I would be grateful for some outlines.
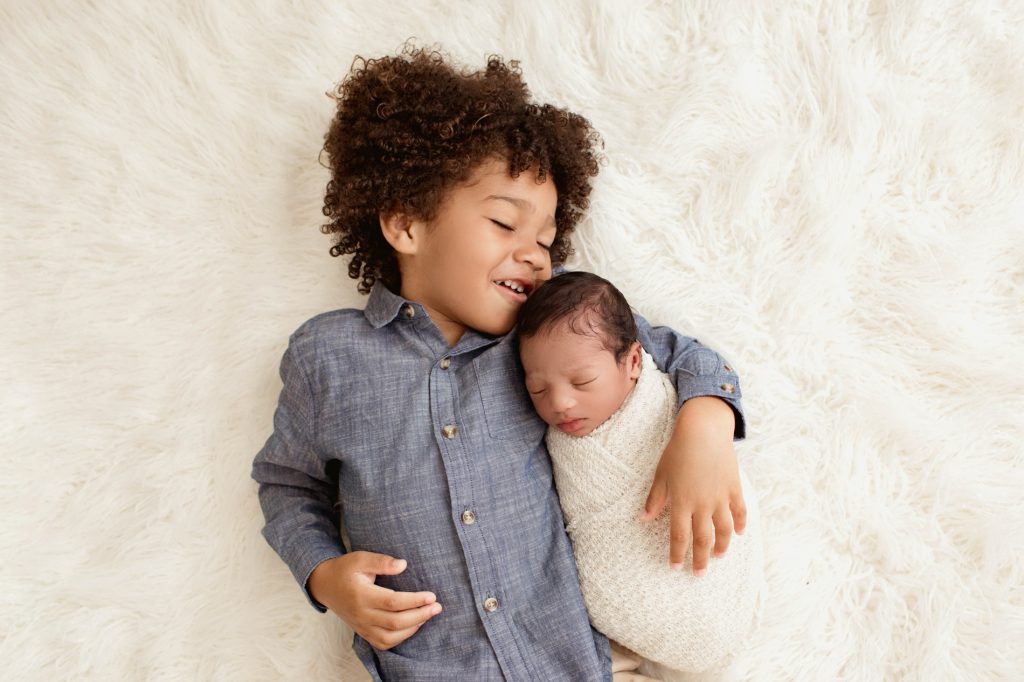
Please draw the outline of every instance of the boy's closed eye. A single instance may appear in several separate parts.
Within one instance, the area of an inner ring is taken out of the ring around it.
[[[515,226],[493,218],[487,218],[495,225],[504,230],[511,232],[515,232],[516,230]],[[542,241],[537,241],[537,243],[540,247],[550,251],[552,247],[553,243],[546,243]]]

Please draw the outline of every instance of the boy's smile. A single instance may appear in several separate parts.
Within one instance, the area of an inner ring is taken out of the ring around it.
[[[519,279],[511,280],[506,279],[495,283],[503,292],[514,300],[520,303],[524,302],[534,287],[533,282]]]
[[[381,218],[384,235],[397,251],[402,281],[400,295],[423,305],[450,345],[454,345],[468,328],[490,335],[506,334],[513,327],[518,309],[534,289],[552,275],[549,248],[556,235],[555,211],[557,206],[557,191],[550,177],[538,184],[534,171],[525,171],[514,179],[509,176],[505,159],[494,159],[481,164],[467,182],[452,189],[442,202],[434,219],[428,222],[391,216]]]

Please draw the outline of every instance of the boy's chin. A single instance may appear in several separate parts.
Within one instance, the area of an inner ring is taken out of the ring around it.
[[[515,325],[515,318],[507,319],[494,319],[488,320],[481,324],[472,328],[485,334],[493,336],[501,336],[509,333]]]

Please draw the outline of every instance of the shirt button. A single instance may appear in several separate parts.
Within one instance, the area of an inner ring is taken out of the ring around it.
[[[490,597],[485,600],[483,604],[485,611],[493,613],[498,609],[499,604],[496,598]]]
[[[415,314],[415,308],[410,304],[406,304],[403,308],[403,314],[408,318],[413,318]]]
[[[449,357],[444,357],[440,362],[440,367],[442,370],[446,370],[450,367],[451,361]]]
[[[730,365],[726,364],[724,366],[723,364],[723,369],[728,372],[732,372],[733,371]]]
[[[734,393],[734,386],[728,383],[724,383],[720,386],[722,390],[728,393]]]
[[[457,434],[457,429],[455,425],[447,425],[443,427],[442,432],[445,438],[449,439],[453,439]]]
[[[461,518],[464,524],[470,525],[474,524],[476,520],[476,516],[474,512],[470,510],[467,510],[462,513]]]

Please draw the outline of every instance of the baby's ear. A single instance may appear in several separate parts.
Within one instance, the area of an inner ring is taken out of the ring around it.
[[[393,213],[391,214],[380,214],[379,219],[382,233],[386,241],[400,254],[411,255],[415,253],[419,244],[418,235],[419,237],[418,222],[411,219],[408,215],[401,213]]]
[[[638,341],[634,341],[631,345],[627,357],[627,362],[628,374],[630,379],[638,379],[640,375],[642,367],[642,349],[641,345]]]

